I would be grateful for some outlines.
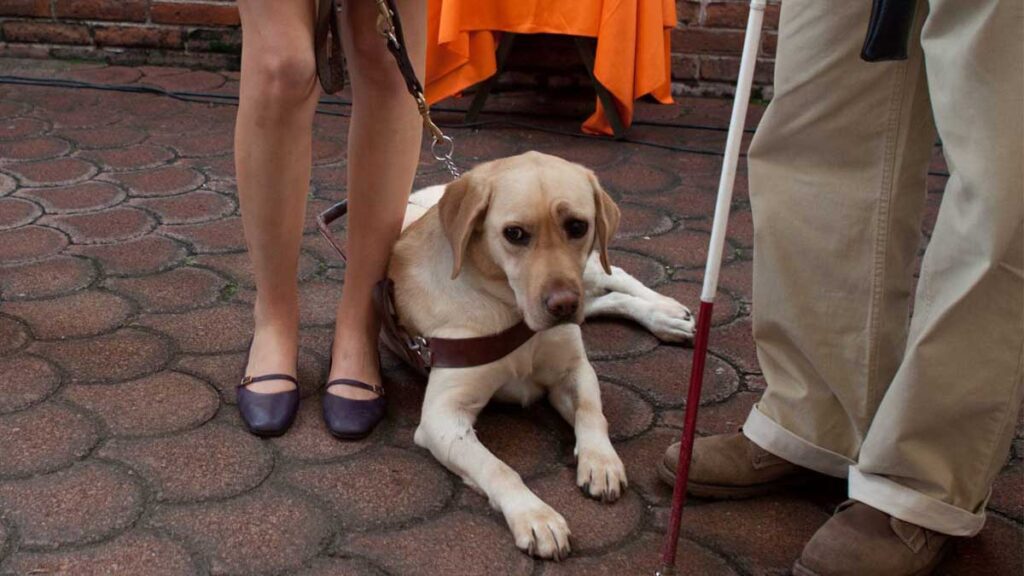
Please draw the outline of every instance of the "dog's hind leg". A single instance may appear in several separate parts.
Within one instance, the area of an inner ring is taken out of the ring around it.
[[[517,546],[532,555],[559,560],[571,552],[569,528],[564,518],[532,492],[513,469],[499,459],[479,442],[473,427],[477,415],[487,402],[492,391],[482,391],[479,383],[491,381],[486,370],[464,369],[453,370],[435,369],[431,374],[423,405],[421,422],[415,433],[416,444],[429,450],[435,458],[470,485],[482,491],[488,498],[492,506],[502,512],[512,532]]]
[[[586,318],[605,316],[625,318],[635,321],[665,342],[684,342],[692,338],[694,333],[694,318],[688,310],[684,312],[676,310],[667,311],[665,307],[641,298],[618,292],[611,292],[600,296],[586,298],[584,313]]]
[[[605,273],[594,254],[588,260],[584,272],[585,302],[584,317],[611,316],[629,319],[642,325],[662,340],[668,342],[681,342],[689,339],[693,336],[695,320],[689,309],[682,304],[649,288],[621,268],[611,266],[611,274]]]

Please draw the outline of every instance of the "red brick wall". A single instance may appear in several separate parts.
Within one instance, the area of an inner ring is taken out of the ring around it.
[[[0,55],[42,57],[102,59],[116,63],[135,64],[172,64],[205,67],[236,67],[240,43],[237,10],[232,0],[0,0]],[[747,0],[676,0],[679,23],[672,33],[672,74],[676,91],[681,93],[728,94],[738,69],[747,13]],[[765,20],[765,30],[756,82],[764,88],[770,87],[778,16],[778,0],[770,0]],[[512,57],[518,70],[512,79],[520,83],[531,76],[530,59]],[[548,65],[532,75],[550,77],[558,74]],[[547,79],[546,83],[566,85],[566,81]]]

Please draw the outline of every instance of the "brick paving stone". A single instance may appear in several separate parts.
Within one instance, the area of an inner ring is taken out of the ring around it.
[[[72,385],[62,391],[63,398],[99,416],[104,422],[109,433],[116,436],[151,436],[180,431],[198,426],[213,417],[220,405],[219,396],[207,385],[194,377],[171,371],[165,371],[137,380],[107,385]]]
[[[611,171],[605,170],[599,170],[598,175],[603,186],[614,192],[625,194],[636,194],[662,191],[677,185],[679,181],[679,176],[675,174],[654,166],[638,162],[629,162]]]
[[[613,243],[616,247],[638,252],[652,257],[674,268],[686,268],[703,269],[706,261],[709,235],[702,231],[692,230],[687,227],[683,226],[664,234],[648,238],[644,237],[618,240]],[[732,260],[736,257],[727,247],[723,262]]]
[[[295,461],[315,463],[336,460],[359,452],[371,446],[374,438],[358,441],[340,441],[332,436],[327,430],[322,418],[322,405],[319,396],[302,400],[296,420],[286,435],[270,440],[284,458]]]
[[[245,350],[252,332],[251,310],[244,306],[232,305],[200,309],[179,313],[157,314],[148,314],[140,316],[136,323],[142,326],[146,326],[166,334],[176,341],[180,352],[187,353],[216,353]]]
[[[411,520],[429,518],[440,512],[451,498],[453,491],[452,480],[444,469],[429,456],[421,453],[384,447],[374,447],[340,463],[302,467],[286,472],[284,478],[291,486],[308,494],[323,502],[343,529],[352,530],[378,529],[403,523]]]
[[[668,276],[665,266],[653,259],[643,255],[625,251],[612,249],[609,253],[609,260],[611,265],[621,268],[642,282],[650,287],[656,287],[666,280]]]
[[[201,268],[189,267],[180,267],[146,276],[123,278],[111,278],[104,284],[110,289],[127,296],[139,304],[142,309],[149,312],[172,312],[212,304],[217,301],[228,282],[215,274]]]
[[[164,225],[159,228],[160,233],[191,244],[197,253],[218,253],[240,251],[246,248],[241,219],[237,217],[232,217],[214,221],[196,224],[174,225]]]
[[[658,347],[658,339],[635,324],[616,319],[596,318],[590,320],[583,324],[582,331],[588,355],[591,359],[605,359],[629,357],[634,357]]]
[[[1024,565],[1024,531],[1019,524],[1015,524],[1007,520],[990,515],[984,529],[974,538],[957,540],[941,565],[935,571],[936,576],[988,576],[996,574],[1017,574]]]
[[[10,161],[21,160],[39,160],[63,156],[70,150],[70,146],[66,141],[47,136],[30,139],[0,142],[0,158]]]
[[[654,413],[651,405],[635,392],[623,386],[608,382],[601,381],[600,385],[603,411],[609,423],[609,436],[617,441],[633,437],[644,432],[650,426],[654,419]]]
[[[0,196],[4,196],[12,192],[16,189],[17,185],[16,181],[12,177],[2,173],[0,173]]]
[[[634,490],[649,503],[666,506],[671,500],[672,489],[661,481],[656,472],[656,466],[661,460],[665,451],[671,443],[678,440],[679,432],[668,428],[654,428],[644,434],[628,441],[616,444],[616,449],[625,466],[630,490]]]
[[[989,507],[1009,516],[1019,522],[1024,521],[1024,464],[1018,462],[1005,468],[995,480],[989,502]]]
[[[685,181],[685,175],[683,185],[661,192],[632,193],[627,192],[622,195],[622,201],[632,202],[666,211],[680,218],[696,218],[707,219],[713,215],[716,199],[714,192],[717,185],[717,175],[714,183],[709,182],[702,185],[691,185]]]
[[[223,254],[201,254],[196,257],[196,263],[202,266],[211,268],[230,278],[240,286],[250,288],[255,286],[252,276],[252,266],[248,252],[238,252]],[[317,272],[318,264],[314,258],[305,253],[300,253],[298,278],[300,282],[309,279]]]
[[[47,116],[57,128],[89,128],[105,126],[118,122],[119,118],[104,106],[96,105],[89,105],[66,108],[56,108],[47,112]]]
[[[0,444],[0,477],[15,477],[52,471],[66,466],[88,453],[98,440],[96,427],[89,419],[65,406],[47,402],[16,413],[0,416],[0,438],[5,439]]]
[[[120,206],[101,211],[81,214],[61,215],[46,218],[45,222],[66,232],[75,244],[105,244],[119,242],[143,236],[156,227],[156,220],[145,211],[133,207]]]
[[[495,573],[495,567],[500,567],[501,573],[510,576],[525,576],[533,573],[534,563],[530,557],[516,549],[511,535],[503,523],[465,512],[457,511],[437,517],[428,522],[392,532],[361,534],[349,537],[343,544],[344,549],[368,558],[396,576],[416,576],[424,574],[447,574],[463,576],[488,576]]]
[[[543,500],[564,516],[569,526],[573,539],[573,553],[585,553],[611,547],[630,538],[640,527],[644,517],[644,504],[636,494],[628,489],[616,503],[606,504],[585,496],[577,486],[575,468],[563,468],[554,474],[529,482],[528,486]]]
[[[0,358],[0,372],[3,376],[0,380],[0,415],[21,410],[45,398],[53,392],[59,384],[60,378],[54,367],[41,358],[29,355],[20,355],[11,357]]]
[[[715,351],[733,362],[743,371],[759,373],[760,369],[756,354],[752,331],[752,325],[749,317],[740,319],[726,326],[717,329],[712,346]]]
[[[120,461],[133,469],[153,485],[155,498],[162,502],[190,502],[231,497],[250,490],[260,484],[270,472],[273,465],[271,455],[266,445],[258,438],[242,430],[216,423],[208,423],[200,428],[173,436],[139,439],[117,439],[109,441],[98,451],[99,457]]]
[[[224,83],[224,77],[219,73],[198,70],[194,71],[186,71],[180,74],[163,75],[154,77],[148,75],[142,80],[143,84],[156,86],[169,91],[178,91],[201,92],[216,88]]]
[[[87,150],[115,148],[131,146],[139,143],[146,139],[147,135],[144,131],[124,125],[116,125],[90,129],[72,130],[62,130],[58,132],[60,136],[75,143],[78,148]]]
[[[539,406],[530,406],[514,414],[485,410],[479,417],[475,427],[478,438],[483,445],[522,476],[528,478],[547,471],[560,465],[562,458],[558,435],[555,430],[542,426],[536,417]],[[566,434],[572,433],[566,425]]]
[[[219,391],[223,400],[230,404],[236,403],[235,388],[242,376],[246,360],[245,351],[227,354],[201,355],[186,355],[177,357],[173,366],[175,370],[179,370],[199,377],[215,386]]]
[[[58,256],[43,261],[20,265],[0,268],[0,300],[14,300],[51,297],[78,290],[90,284],[96,276],[96,271],[87,259],[62,256]]]
[[[10,229],[26,225],[34,221],[42,212],[39,206],[29,201],[17,198],[0,198],[0,230]]]
[[[11,141],[34,137],[40,135],[45,132],[47,128],[47,124],[41,120],[32,118],[19,117],[17,118],[7,118],[0,122],[0,141]]]
[[[31,300],[0,303],[0,311],[23,319],[29,326],[36,339],[50,340],[88,336],[106,332],[118,327],[128,318],[132,310],[130,303],[122,297],[108,292],[96,290],[86,290],[46,300]]]
[[[150,198],[133,201],[134,205],[140,206],[156,213],[161,223],[166,224],[183,224],[196,223],[219,219],[232,213],[236,210],[236,204],[223,195],[204,191],[195,191],[172,197]]]
[[[86,82],[102,84],[130,84],[142,77],[142,73],[138,69],[124,66],[104,66],[106,67],[81,70],[72,70],[69,75],[74,78]]]
[[[262,488],[244,496],[225,501],[182,506],[161,506],[157,508],[149,522],[156,527],[169,532],[196,548],[209,561],[210,573],[216,575],[293,573],[320,551],[330,534],[331,527],[323,513],[310,503],[290,493],[266,488]]]
[[[752,301],[752,262],[748,260],[742,260],[725,264],[722,268],[720,276],[720,286],[730,291],[734,296],[738,297],[747,302]],[[702,273],[694,279],[702,280]]]
[[[98,170],[94,165],[80,159],[72,158],[61,158],[57,159],[13,163],[4,167],[12,173],[26,186],[47,186],[66,185],[87,180],[96,174]]]
[[[86,383],[124,380],[138,377],[162,368],[170,359],[170,351],[164,341],[157,336],[141,330],[127,328],[93,338],[41,343],[37,343],[32,346],[33,351],[53,361],[63,369],[69,383]]]
[[[618,239],[654,236],[665,233],[672,229],[673,223],[669,217],[659,210],[633,203],[620,202],[618,205],[621,212],[621,218],[619,228],[616,235]]]
[[[126,197],[123,192],[109,183],[96,181],[89,181],[83,183],[53,188],[34,188],[20,190],[19,195],[33,200],[41,204],[47,213],[54,214],[70,213],[97,210],[110,207],[122,201]]]
[[[581,164],[591,169],[606,168],[610,165],[627,160],[630,156],[624,153],[623,148],[610,141],[588,139],[584,140],[574,139],[570,141],[557,141],[530,148]],[[481,131],[481,136],[487,137],[491,135]],[[460,135],[458,142],[461,149],[462,138]]]
[[[651,398],[658,406],[677,407],[684,405],[692,363],[692,349],[675,346],[659,346],[649,353],[637,358],[623,360],[595,362],[595,367],[600,375],[627,385]],[[713,355],[708,355],[702,394],[702,404],[719,402],[733,394],[739,388],[739,376],[733,368]]]
[[[164,134],[154,135],[152,141],[170,147],[176,151],[180,157],[193,158],[224,155],[232,152],[234,137],[230,131],[214,133],[194,134]]]
[[[0,575],[42,574],[65,576],[137,576],[143,574],[147,576],[196,576],[199,572],[186,549],[169,539],[141,530],[133,530],[117,538],[94,546],[51,552],[19,552],[12,556],[6,568],[0,568]]]
[[[804,546],[814,533],[830,516],[823,509],[803,499],[790,495],[776,495],[751,500],[702,503],[687,510],[687,517],[682,530],[683,535],[716,550],[726,550],[733,561],[750,574],[759,575],[787,573],[800,554]]]
[[[126,528],[142,513],[143,497],[141,488],[128,474],[108,465],[93,463],[86,463],[49,474],[22,480],[0,482],[0,504],[8,518],[19,528],[22,549],[50,549],[69,544],[77,545],[99,541]]]
[[[0,562],[7,556],[10,546],[8,545],[10,540],[10,536],[7,529],[3,524],[0,524]]]
[[[188,254],[182,245],[170,239],[158,236],[150,235],[138,239],[113,244],[77,246],[71,248],[70,252],[97,259],[106,274],[115,276],[148,274],[170,268],[182,262]]]
[[[11,230],[0,231],[0,264],[9,265],[40,260],[51,256],[59,252],[67,245],[68,241],[64,234],[51,228],[33,225],[29,225]]]
[[[738,431],[745,421],[752,407],[761,397],[760,393],[740,391],[724,402],[706,406],[701,409],[697,425],[698,433],[706,435],[732,433]],[[661,413],[659,425],[682,429],[684,420],[684,409],[668,410]]]
[[[160,196],[168,196],[187,192],[200,187],[205,180],[202,174],[188,167],[176,165],[166,167],[113,174],[110,177],[125,187],[130,195],[143,197]]]
[[[346,148],[344,144],[339,142],[316,137],[314,137],[312,144],[312,159],[314,165],[327,165],[336,164],[343,161],[346,156]]]
[[[205,174],[210,179],[235,179],[235,170],[234,159],[229,155],[224,156],[193,159],[187,159],[186,163]]]
[[[661,550],[663,535],[645,532],[638,535],[624,546],[599,555],[585,556],[574,554],[560,563],[546,563],[541,574],[545,576],[617,576],[654,574],[660,567]],[[675,566],[678,574],[690,574],[704,576],[737,576],[737,572],[732,569],[726,560],[708,549],[686,539],[682,539],[679,544]]]
[[[300,324],[304,326],[322,326],[334,324],[337,305],[341,295],[341,283],[333,281],[325,281],[317,279],[299,285],[300,313]]]
[[[29,342],[30,338],[27,330],[21,323],[14,319],[0,316],[0,355],[4,355],[9,354],[23,347]]]
[[[365,560],[350,558],[316,558],[308,566],[297,572],[295,576],[379,576],[384,574]]]
[[[79,153],[77,157],[87,160],[101,167],[107,171],[119,171],[138,170],[160,166],[174,159],[174,153],[167,148],[150,144],[141,144],[129,147],[90,150]]]

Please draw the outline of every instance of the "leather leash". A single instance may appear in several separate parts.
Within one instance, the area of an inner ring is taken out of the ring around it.
[[[401,324],[394,301],[394,283],[387,278],[375,285],[373,293],[374,305],[382,321],[381,334],[384,344],[418,372],[425,374],[433,367],[460,368],[484,365],[507,356],[531,338],[535,333],[523,321],[499,333],[480,337],[456,339],[427,337],[410,334]],[[401,20],[393,0],[374,0],[378,9],[377,27],[396,63],[417,106],[425,127],[432,135],[431,152],[455,180],[460,173],[452,157],[455,143],[432,121],[422,85],[417,77],[405,46]],[[318,75],[325,91],[332,94],[344,87],[343,58],[340,47],[335,0],[319,0],[315,38]],[[317,216],[318,230],[339,254],[343,261],[347,260],[343,248],[330,232],[330,224],[347,214],[347,200],[342,200]]]

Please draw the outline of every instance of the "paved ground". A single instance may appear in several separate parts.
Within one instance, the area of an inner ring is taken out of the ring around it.
[[[586,500],[572,485],[572,433],[549,407],[489,410],[478,426],[484,442],[525,476],[530,487],[567,516],[579,550],[563,564],[535,562],[515,549],[500,517],[411,442],[424,383],[389,361],[386,378],[392,399],[388,421],[366,442],[340,443],[328,437],[319,418],[318,394],[330,337],[330,314],[344,271],[311,226],[307,228],[301,267],[304,334],[301,367],[303,406],[296,428],[278,440],[262,441],[243,432],[232,402],[249,330],[253,294],[238,217],[231,152],[234,106],[181,102],[164,96],[0,84],[0,574],[533,574],[652,574],[671,495],[652,475],[652,465],[678,431],[691,351],[662,345],[633,325],[599,321],[585,327],[590,352],[602,379],[612,433],[632,480],[626,498],[610,507]],[[587,141],[537,131],[491,127],[482,131],[454,130],[462,165],[533,148],[560,154],[595,168],[624,211],[623,225],[612,259],[642,279],[693,306],[697,299],[719,159],[630,144]],[[680,561],[687,574],[728,575],[785,574],[806,540],[843,497],[843,487],[834,483],[749,502],[693,502],[686,515]],[[750,336],[751,228],[745,181],[739,181],[699,432],[735,431],[763,387]],[[1014,459],[995,484],[988,525],[977,539],[959,544],[941,569],[942,574],[1020,574],[1024,544],[1022,486],[1023,437],[1018,433]],[[237,75],[154,68],[106,68],[93,65],[11,61],[0,63],[1,73],[224,94],[235,94]],[[346,117],[320,116],[317,121],[315,167],[309,214],[342,195]],[[728,102],[706,100],[669,107],[641,107],[642,119],[724,126]],[[698,149],[720,150],[722,132],[636,125],[631,136]],[[579,120],[587,107],[529,96],[494,99],[498,109],[570,112]],[[527,117],[519,119],[574,133],[579,122]],[[934,175],[928,205],[933,219],[944,177]],[[424,156],[422,183],[444,179]],[[946,171],[938,156],[933,171]]]

